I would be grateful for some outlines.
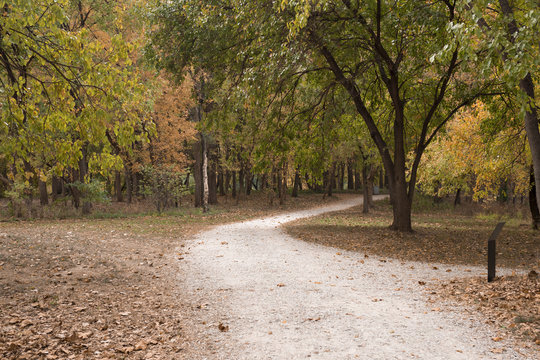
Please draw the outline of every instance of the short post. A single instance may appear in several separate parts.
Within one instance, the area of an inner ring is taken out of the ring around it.
[[[501,222],[497,224],[488,241],[488,282],[492,282],[495,278],[496,274],[496,239],[499,235],[502,229],[506,222]]]

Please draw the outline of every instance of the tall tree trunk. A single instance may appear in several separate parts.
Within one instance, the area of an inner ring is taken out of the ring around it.
[[[268,188],[268,174],[266,173],[265,172],[262,176],[260,184],[260,190],[264,190]]]
[[[62,186],[62,180],[56,176],[53,176],[51,181],[52,183],[52,197],[53,201],[57,199],[60,194],[61,196],[63,191]]]
[[[461,204],[461,188],[458,188],[458,191],[457,189],[454,201],[454,207],[456,207],[456,206]]]
[[[361,179],[360,172],[356,171],[355,170],[354,177],[355,178],[354,185],[354,190],[357,191],[361,188],[361,184],[362,180]]]
[[[368,213],[369,211],[369,202],[368,197],[369,199],[368,180],[368,171],[366,166],[365,163],[362,169],[362,180],[363,200],[363,213]]]
[[[536,200],[536,192],[537,188],[535,178],[533,166],[531,166],[530,172],[530,183],[529,198],[529,202],[532,219],[532,225],[533,229],[538,230],[540,227],[540,212],[538,204],[540,204]]]
[[[331,173],[332,176],[329,178],[330,180],[332,190],[337,190],[337,165],[335,161],[332,166]],[[329,196],[331,196],[330,194]]]
[[[374,204],[373,199],[373,193],[374,183],[375,173],[376,167],[371,164],[370,163],[367,178],[367,182],[368,192],[367,201],[368,203],[370,208],[373,208]]]
[[[282,189],[280,199],[280,205],[283,205],[285,202],[286,197],[288,189],[287,179],[288,177],[288,166],[286,163],[283,167],[282,176]]]
[[[344,190],[345,170],[345,164],[342,162],[339,163],[338,174],[338,188],[341,192],[342,191]]]
[[[294,183],[293,187],[292,194],[291,196],[294,198],[298,197],[298,193],[300,185],[301,179],[300,174],[298,169],[296,169],[294,179]]]
[[[240,169],[238,177],[239,189],[239,195],[241,196],[245,194],[245,172],[243,164]]]
[[[225,173],[225,182],[224,186],[225,188],[225,192],[229,192],[231,189],[231,171],[229,170],[228,169]]]
[[[347,189],[349,190],[353,190],[354,188],[354,174],[353,163],[352,159],[349,159],[347,163]]]
[[[282,198],[283,186],[282,184],[283,180],[282,173],[281,169],[278,169],[276,176],[277,184],[276,183],[277,188],[277,192],[279,200],[279,204],[282,205]]]
[[[114,184],[116,200],[118,202],[123,202],[122,184],[122,180],[120,171],[115,171],[115,179]]]
[[[336,163],[334,162],[328,172],[328,178],[326,186],[326,195],[329,197],[333,196],[333,189],[335,186],[335,177]]]
[[[209,208],[208,207],[209,198],[208,169],[208,161],[207,146],[205,136],[201,133],[202,158],[202,174],[203,196],[203,202],[202,204],[204,213],[208,212]]]
[[[236,175],[236,171],[232,171],[231,173],[232,181],[232,196],[233,198],[237,198],[237,186]]]
[[[139,195],[139,173],[135,172],[133,173],[132,174],[132,192],[135,197],[138,197]],[[189,174],[188,175],[189,177]]]
[[[400,179],[395,179],[390,181],[390,194],[393,211],[393,222],[391,226],[392,229],[404,232],[412,232],[411,219],[411,201],[407,192],[407,185],[405,181]]]
[[[218,189],[217,188],[217,173],[216,168],[217,166],[215,161],[212,161],[212,165],[209,168],[209,177],[208,181],[209,191],[209,203],[212,204],[216,204],[218,203],[217,196]]]
[[[88,172],[87,151],[85,147],[83,147],[82,150],[82,157],[79,162],[79,166],[80,180],[81,183],[85,183]],[[90,201],[83,199],[82,210],[82,214],[86,215],[90,213],[92,208],[92,204]]]
[[[253,179],[253,175],[249,169],[247,171],[246,169],[245,179],[245,183],[246,187],[245,192],[246,190],[246,195],[250,195],[251,194]]]
[[[130,168],[128,165],[125,165],[125,175],[126,193],[128,205],[132,203],[133,192],[132,183],[132,176]]]
[[[40,204],[43,206],[48,205],[48,195],[47,186],[46,182],[45,182],[40,179],[39,178],[38,182],[40,197]]]
[[[218,180],[218,184],[219,192],[220,196],[225,196],[225,186],[224,182],[225,178],[223,169],[220,165],[219,169]]]
[[[198,141],[193,144],[193,148],[192,148],[195,161],[193,167],[193,175],[195,184],[194,195],[194,207],[201,207],[203,203],[203,187],[202,164],[203,160],[202,159],[202,146],[201,141]]]

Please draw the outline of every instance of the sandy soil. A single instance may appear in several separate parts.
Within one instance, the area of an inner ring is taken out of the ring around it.
[[[443,311],[428,300],[424,284],[436,280],[470,276],[485,271],[479,268],[445,265],[426,264],[385,259],[299,241],[285,234],[280,228],[280,224],[301,218],[344,209],[362,202],[357,198],[320,208],[217,227],[188,241],[180,253],[178,280],[180,291],[192,305],[187,320],[186,359],[399,359],[531,359],[538,354],[515,348],[504,340],[494,342],[497,332],[483,323],[475,315],[464,310],[455,313]]]

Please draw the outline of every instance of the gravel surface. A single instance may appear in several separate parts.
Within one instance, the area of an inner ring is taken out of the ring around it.
[[[362,203],[361,197],[324,207],[217,227],[194,238],[178,251],[181,255],[179,277],[181,291],[193,305],[187,331],[191,334],[184,352],[185,359],[479,359],[531,359],[508,344],[491,340],[498,335],[472,314],[443,312],[427,301],[423,284],[438,279],[458,277],[481,273],[483,269],[455,266],[418,263],[378,258],[303,242],[286,235],[278,225],[297,219],[345,209]]]

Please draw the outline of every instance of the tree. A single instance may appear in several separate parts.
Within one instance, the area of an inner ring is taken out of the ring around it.
[[[490,111],[488,106],[482,102],[476,102],[471,109],[463,109],[449,123],[445,135],[439,138],[426,153],[419,175],[419,185],[422,192],[440,197],[462,191],[470,193],[474,199],[484,199],[490,196],[501,195],[505,198],[515,194],[527,195],[529,188],[529,169],[530,155],[526,150],[526,141],[521,126],[509,126],[513,121],[509,118],[505,126],[497,126],[500,122]],[[490,123],[495,120],[495,124]]]
[[[519,0],[515,1],[501,0],[496,1],[478,0],[459,2],[460,7],[469,18],[469,27],[454,30],[461,33],[465,32],[477,39],[488,51],[483,59],[481,69],[490,76],[494,73],[498,74],[503,80],[508,90],[516,95],[521,113],[524,119],[524,126],[528,139],[536,182],[540,179],[540,136],[538,111],[539,101],[536,96],[535,91],[538,84],[538,72],[540,68],[540,52],[538,38],[540,31],[540,7],[538,1],[532,0]],[[540,204],[540,187],[536,186],[536,201]]]
[[[0,133],[3,139],[0,149],[10,165],[10,182],[23,181],[29,186],[32,177],[38,177],[42,193],[46,188],[43,183],[53,176],[61,176],[70,184],[75,206],[79,204],[81,192],[92,173],[102,176],[122,168],[121,152],[129,153],[134,142],[146,141],[146,134],[139,130],[144,121],[151,128],[144,100],[145,89],[138,80],[139,76],[130,57],[136,46],[125,40],[118,30],[126,16],[120,16],[119,4],[106,1],[54,1],[53,0],[1,2],[0,27],[0,78],[2,89],[0,101],[3,121],[0,125]]]

